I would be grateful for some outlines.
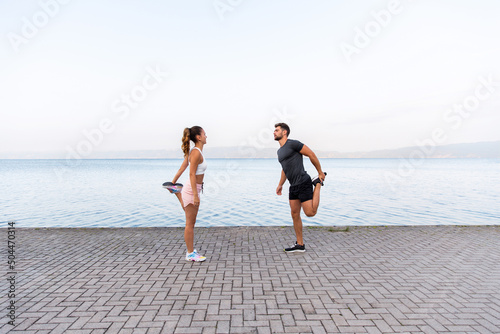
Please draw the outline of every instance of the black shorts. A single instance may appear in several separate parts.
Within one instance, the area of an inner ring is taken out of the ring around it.
[[[313,185],[311,180],[309,180],[305,182],[297,185],[291,186],[290,185],[289,192],[289,200],[300,200],[301,203],[313,199]]]

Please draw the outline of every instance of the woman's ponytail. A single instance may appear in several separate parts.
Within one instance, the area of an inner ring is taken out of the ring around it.
[[[190,128],[185,128],[183,132],[182,143],[181,147],[185,157],[189,154],[190,146]]]

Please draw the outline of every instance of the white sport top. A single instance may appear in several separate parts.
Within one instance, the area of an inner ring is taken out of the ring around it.
[[[195,149],[196,149],[200,152],[201,156],[202,154],[203,162],[198,165],[195,175],[200,175],[204,174],[206,169],[207,169],[207,164],[206,160],[203,155],[202,151],[197,147],[192,148]]]

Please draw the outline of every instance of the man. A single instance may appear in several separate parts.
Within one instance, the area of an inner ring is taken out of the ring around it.
[[[276,191],[277,195],[281,195],[283,186],[287,178],[290,184],[289,195],[289,201],[294,228],[297,240],[293,246],[285,249],[285,252],[305,252],[305,247],[302,232],[302,222],[300,214],[301,208],[308,217],[316,216],[320,200],[320,191],[327,174],[322,171],[320,163],[314,152],[298,140],[288,139],[290,133],[290,129],[288,125],[284,123],[275,123],[274,139],[279,142],[280,148],[277,152],[279,161],[282,166],[281,178]],[[303,160],[304,155],[308,157],[318,172],[318,176],[311,180],[311,178],[304,169]]]

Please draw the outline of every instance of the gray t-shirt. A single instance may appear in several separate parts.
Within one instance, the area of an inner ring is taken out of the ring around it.
[[[303,149],[304,144],[297,140],[288,139],[282,147],[277,151],[278,159],[289,182],[291,187],[305,182],[312,179],[307,173],[304,168],[303,161],[303,155],[299,152]]]

